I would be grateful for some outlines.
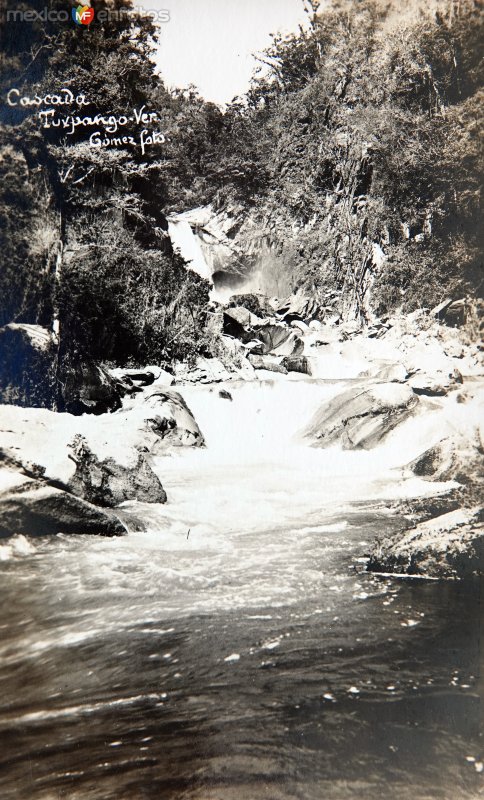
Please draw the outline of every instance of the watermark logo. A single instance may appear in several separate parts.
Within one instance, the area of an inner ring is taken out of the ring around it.
[[[94,18],[101,24],[108,22],[128,21],[132,19],[136,25],[138,18],[150,18],[154,24],[170,22],[171,17],[169,9],[151,9],[140,6],[133,6],[129,8],[101,8],[95,13],[94,9],[87,3],[79,3],[77,7],[72,9],[72,18],[77,25],[90,25]],[[0,28],[4,21],[17,23],[22,22],[33,23],[38,22],[67,23],[71,17],[67,9],[53,9],[46,7],[39,10],[29,9],[24,10],[16,9],[8,9],[6,13],[0,0]]]
[[[78,5],[77,8],[72,8],[72,17],[74,21],[77,25],[90,25],[94,18],[95,14],[94,10],[91,6],[87,5]]]

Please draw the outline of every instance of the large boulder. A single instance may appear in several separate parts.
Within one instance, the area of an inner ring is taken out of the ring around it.
[[[337,443],[346,449],[369,449],[379,444],[385,436],[411,414],[419,402],[418,398],[408,386],[395,383],[376,383],[370,386],[359,385],[339,394],[317,412],[303,433],[303,437],[317,447],[327,447]]]
[[[253,337],[261,341],[263,345],[261,355],[265,355],[270,354],[280,356],[296,356],[301,355],[304,349],[304,343],[297,334],[286,325],[281,323],[267,322],[261,322],[253,325]]]
[[[127,531],[126,526],[113,514],[99,509],[80,498],[47,484],[31,481],[20,490],[0,494],[0,538],[16,534],[23,534],[31,536],[42,536],[59,533],[70,534],[91,534],[107,536],[124,535]]]
[[[63,405],[63,410],[76,415],[87,413],[100,414],[121,408],[122,398],[127,391],[122,383],[111,376],[108,371],[93,361],[80,361],[69,365],[68,369],[64,370],[62,391]]]
[[[286,375],[288,371],[284,366],[269,356],[249,355],[249,360],[255,370],[265,370]]]
[[[113,458],[100,459],[94,454],[83,436],[77,435],[69,446],[71,452],[69,457],[75,462],[76,470],[68,485],[69,491],[95,505],[106,507],[116,507],[125,501],[134,499],[148,503],[165,503],[167,498],[161,482],[148,463],[144,455],[140,453],[135,454],[132,465],[121,465]]]
[[[237,306],[224,309],[223,316],[223,332],[226,334],[246,343],[254,338],[253,329],[255,325],[262,322],[262,319],[257,316],[243,306]]]
[[[57,343],[52,333],[41,326],[10,323],[0,330],[0,402],[25,407],[48,408],[59,408],[73,414],[93,413],[98,414],[121,408],[121,399],[126,391],[121,382],[112,377],[104,368],[92,361],[80,360],[67,366],[59,364]]]
[[[2,406],[0,410],[0,454],[3,465],[14,464],[19,472],[44,481],[55,487],[69,492],[98,505],[111,507],[128,500],[139,500],[145,502],[165,502],[166,496],[160,481],[149,464],[149,452],[159,440],[159,436],[150,429],[147,423],[150,414],[129,412],[112,414],[102,417],[85,415],[81,417],[39,409],[23,409],[13,406]]]
[[[482,446],[479,441],[471,442],[468,438],[461,435],[456,434],[442,440],[427,450],[408,465],[416,475],[436,481],[443,481],[454,480],[463,484],[484,482],[484,463]]]
[[[305,296],[303,291],[299,290],[288,298],[280,302],[275,308],[276,312],[281,319],[288,323],[298,320],[308,323],[317,318],[320,314],[320,310],[317,303],[313,298]]]
[[[46,329],[37,325],[17,324],[11,323],[0,329],[0,403],[13,404],[25,407],[33,407],[54,408],[56,400],[56,366],[57,350],[53,335]]]
[[[484,512],[478,508],[458,509],[421,523],[411,530],[385,538],[377,542],[373,547],[367,567],[370,571],[416,575],[438,578],[451,578],[466,579],[484,576]]]
[[[309,360],[306,356],[287,356],[282,359],[281,364],[288,372],[295,372],[307,375],[311,375],[311,368]]]
[[[154,434],[157,440],[153,442],[150,449],[152,453],[157,454],[164,451],[167,446],[192,446],[201,447],[205,444],[203,435],[189,408],[181,395],[176,391],[153,387],[140,398],[142,404],[136,413],[146,418],[146,425]],[[148,415],[148,409],[152,409],[156,413]]]

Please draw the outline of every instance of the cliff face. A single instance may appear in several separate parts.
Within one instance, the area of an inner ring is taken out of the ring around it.
[[[212,190],[206,193],[214,209],[209,221],[199,210],[186,212],[212,274],[237,288],[236,274],[251,274],[251,289],[281,296],[301,286],[343,318],[370,321],[401,306],[406,311],[435,306],[447,296],[455,298],[478,290],[482,247],[479,200],[482,163],[476,142],[482,136],[479,107],[482,102],[482,74],[479,39],[482,35],[483,16],[475,2],[437,3],[439,14],[419,14],[420,2],[402,12],[398,6],[364,1],[357,4],[333,3],[319,9],[309,28],[284,39],[276,37],[262,59],[268,70],[255,80],[245,99],[228,109],[222,120],[222,132],[205,178]],[[222,245],[208,229],[220,227],[227,240]]]
[[[294,283],[286,272],[284,256],[278,247],[278,240],[271,227],[265,226],[262,220],[254,219],[242,206],[230,205],[218,210],[209,205],[173,215],[169,218],[169,233],[174,249],[179,251],[192,271],[213,283],[212,298],[224,302],[233,294],[254,292],[272,296],[285,296],[292,292]]]

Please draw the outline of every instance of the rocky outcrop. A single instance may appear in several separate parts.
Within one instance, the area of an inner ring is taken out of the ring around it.
[[[11,323],[0,330],[0,402],[19,406],[65,410],[76,415],[87,413],[99,414],[121,408],[121,400],[127,389],[99,365],[92,361],[80,361],[66,367],[58,363],[58,347],[52,333],[41,326]]]
[[[143,395],[129,401],[134,407],[103,416],[85,415],[81,417],[42,409],[0,406],[0,528],[3,535],[21,532],[36,535],[61,531],[69,533],[103,533],[110,535],[126,532],[126,525],[116,516],[103,512],[102,508],[114,508],[129,500],[160,504],[166,501],[165,491],[150,462],[151,455],[163,452],[173,446],[202,446],[203,437],[186,404],[178,393],[151,385]],[[128,513],[124,509],[120,516],[127,519]]]
[[[121,465],[113,458],[100,459],[93,453],[84,437],[77,435],[69,446],[70,452],[69,457],[75,462],[76,470],[68,485],[69,490],[74,494],[96,505],[104,507],[115,507],[128,500],[136,500],[149,503],[165,503],[167,498],[159,478],[155,474],[142,453],[135,453],[132,465]]]
[[[63,410],[76,415],[87,413],[100,414],[121,408],[122,398],[127,391],[121,382],[113,378],[106,369],[91,361],[80,361],[70,366],[65,372],[62,388]]]
[[[288,371],[284,366],[269,356],[249,355],[249,361],[255,370],[265,370],[286,375]]]
[[[33,407],[54,408],[57,396],[56,383],[56,367],[57,349],[52,334],[41,326],[11,323],[0,329],[0,403],[13,404],[25,407]]]
[[[484,512],[476,507],[468,509],[459,509],[421,523],[404,533],[382,539],[374,547],[367,566],[368,570],[378,572],[417,575],[435,578],[446,578],[469,579],[484,576]]]
[[[341,444],[344,449],[369,449],[379,444],[385,436],[413,412],[419,402],[417,397],[408,386],[395,383],[376,383],[370,386],[361,386],[353,387],[334,398],[317,412],[303,433],[303,437],[316,447],[327,447],[337,443]]]
[[[32,481],[20,491],[7,492],[0,494],[0,537],[5,537],[20,533],[31,536],[42,536],[60,533],[67,534],[90,534],[108,536],[124,535],[127,531],[126,526],[114,515],[100,509],[78,497],[46,484]]]
[[[204,445],[204,437],[190,410],[181,395],[175,391],[158,388],[152,388],[142,395],[142,405],[137,413],[147,414],[147,409],[152,409],[157,412],[155,416],[146,416],[146,425],[155,435],[158,439],[151,448],[151,453],[158,454],[169,446],[191,446],[200,447]]]

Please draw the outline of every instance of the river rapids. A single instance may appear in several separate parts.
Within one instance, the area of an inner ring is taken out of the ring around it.
[[[374,536],[401,527],[394,500],[428,494],[429,485],[400,469],[420,450],[427,431],[421,420],[411,420],[390,436],[387,444],[367,453],[314,449],[299,434],[318,406],[348,384],[303,379],[226,385],[233,399],[219,397],[220,385],[180,389],[207,439],[205,449],[178,448],[154,463],[169,497],[166,506],[129,505],[148,529],[117,539],[65,536],[32,540],[17,535],[0,547],[1,598],[0,611],[0,755],[2,800],[373,800],[394,797],[404,800],[474,800],[480,796],[483,748],[480,730],[479,600],[476,588],[453,583],[374,576],[364,572],[364,557]]]

